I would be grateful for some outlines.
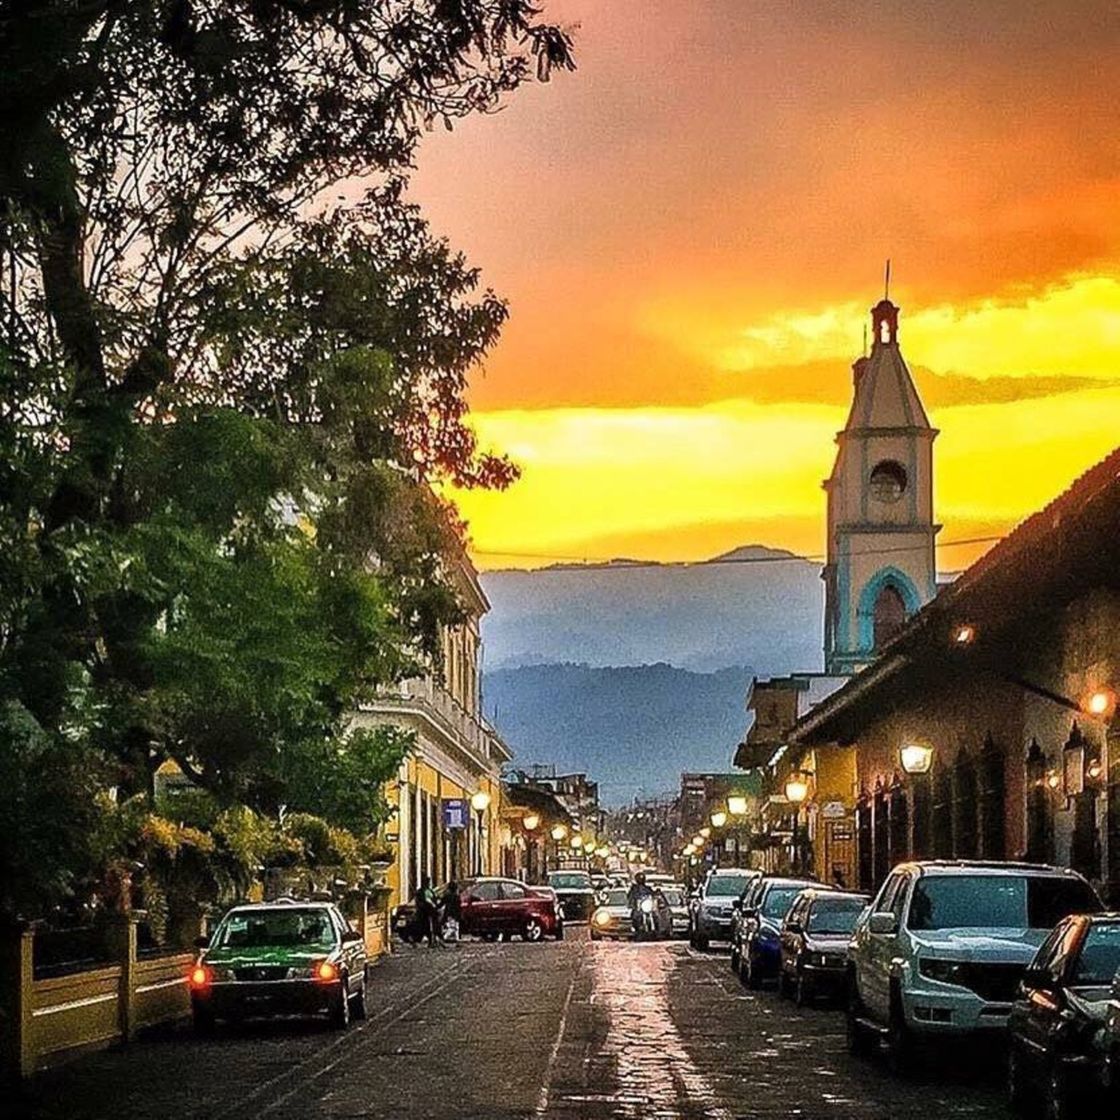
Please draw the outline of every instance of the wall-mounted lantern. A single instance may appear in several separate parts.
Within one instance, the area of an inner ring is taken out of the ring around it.
[[[903,770],[909,775],[920,775],[928,773],[931,769],[934,751],[932,747],[926,744],[916,743],[907,743],[900,748],[900,759]]]

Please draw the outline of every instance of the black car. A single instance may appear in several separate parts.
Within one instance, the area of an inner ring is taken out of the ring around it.
[[[574,868],[548,872],[546,885],[554,890],[561,910],[563,920],[571,922],[584,922],[589,920],[595,907],[597,897],[590,872]]]
[[[1105,1026],[1109,1012],[1110,986],[1120,966],[1120,914],[1072,915],[1058,924],[1042,945],[1025,974],[1009,1020],[1008,1088],[1012,1106],[1023,1112],[1032,1111],[1040,1096],[1047,1116],[1053,1120],[1070,1115],[1079,1102],[1099,1092],[1105,1071]]]
[[[793,996],[800,1007],[819,995],[840,996],[847,974],[847,947],[857,919],[869,903],[869,895],[812,888],[801,892],[786,915],[780,934],[780,951],[779,992],[784,996]]]

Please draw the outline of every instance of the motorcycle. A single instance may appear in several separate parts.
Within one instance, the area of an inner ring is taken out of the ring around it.
[[[633,909],[631,916],[635,939],[639,940],[656,937],[657,933],[657,925],[655,915],[655,899],[651,896],[645,896],[639,900]]]

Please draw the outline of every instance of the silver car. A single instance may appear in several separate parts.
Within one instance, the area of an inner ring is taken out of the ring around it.
[[[706,949],[711,941],[730,941],[732,932],[733,902],[740,897],[749,883],[761,876],[758,870],[739,868],[716,868],[709,873],[692,908],[691,942],[694,948]]]

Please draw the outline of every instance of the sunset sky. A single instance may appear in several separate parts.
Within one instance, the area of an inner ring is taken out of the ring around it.
[[[460,495],[480,567],[530,566],[552,557],[698,559],[752,541],[818,555],[824,546],[822,489],[850,397],[850,364],[860,351],[868,307],[881,296],[884,258],[893,258],[892,298],[902,306],[900,342],[940,437],[936,446],[936,501],[945,543],[1005,531],[1120,442],[1120,9],[1115,3],[947,0],[901,3],[717,0],[547,0],[547,14],[574,30],[579,70],[518,93],[504,110],[424,141],[412,190],[437,230],[462,249],[512,308],[503,339],[471,387],[475,424],[484,443],[513,455],[523,478],[507,493]],[[945,545],[938,558],[943,570],[962,567],[983,547]]]

